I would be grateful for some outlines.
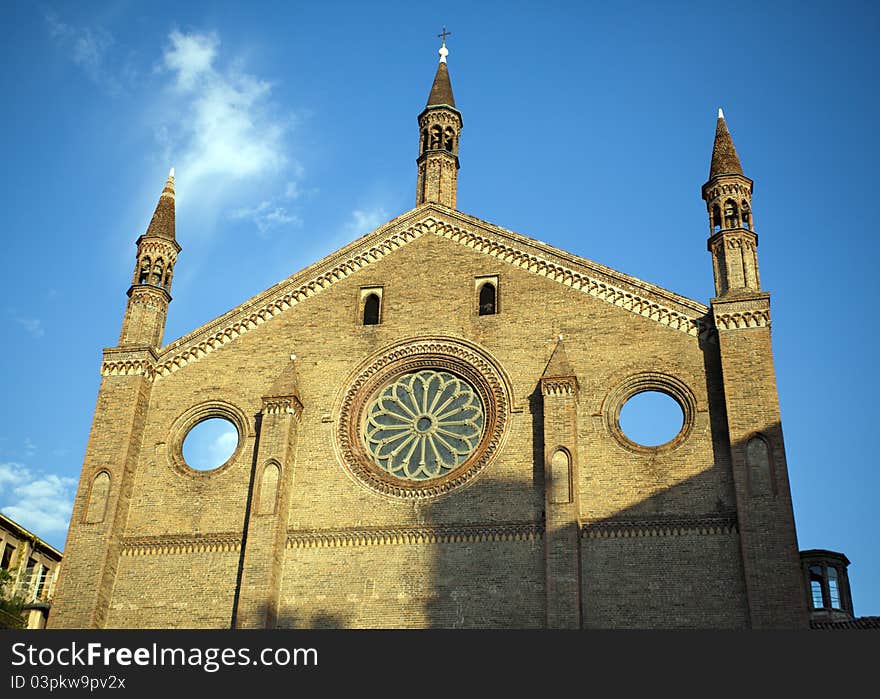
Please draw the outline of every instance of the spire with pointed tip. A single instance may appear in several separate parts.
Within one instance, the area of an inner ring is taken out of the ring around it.
[[[291,355],[290,361],[276,378],[267,395],[268,398],[292,397],[299,399],[299,378],[295,360],[296,355]]]
[[[563,342],[563,336],[559,335],[554,349],[541,378],[558,378],[575,376],[566,354]]]
[[[461,115],[456,108],[446,59],[449,53],[444,38],[449,35],[444,28],[442,35],[443,42],[439,50],[439,62],[426,106],[419,116],[420,136],[420,145],[418,158],[417,205],[432,202],[455,208],[457,191],[457,172],[460,166],[458,156],[459,138],[463,123]]]
[[[709,177],[710,180],[720,175],[731,174],[744,175],[743,170],[726,123],[723,111],[719,108],[718,113],[715,138],[712,153]]]
[[[175,201],[174,178],[174,167],[170,171],[151,221],[145,235],[161,237],[170,240],[175,240]]]
[[[136,241],[137,249],[136,262],[132,284],[128,292],[129,299],[123,321],[119,344],[126,346],[132,345],[157,347],[161,344],[170,296],[173,273],[177,256],[181,249],[176,240],[175,213],[174,168],[171,168],[148,228]]]
[[[440,59],[426,106],[426,107],[446,105],[454,108],[455,104],[446,58],[449,52],[444,42],[439,51]]]
[[[753,188],[753,181],[745,176],[722,110],[719,107],[708,182],[702,186],[702,197],[706,203],[710,226],[709,249],[712,253],[717,297],[760,292],[757,253],[757,236],[754,231],[754,223],[751,199]]]

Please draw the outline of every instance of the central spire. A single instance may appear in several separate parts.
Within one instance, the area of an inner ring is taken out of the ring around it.
[[[450,35],[444,25],[443,32],[438,36],[443,40],[439,52],[439,62],[426,106],[419,116],[420,144],[418,160],[417,206],[427,203],[437,203],[454,209],[456,204],[459,137],[463,123],[461,115],[456,108],[447,65],[448,50],[446,46],[446,37]]]

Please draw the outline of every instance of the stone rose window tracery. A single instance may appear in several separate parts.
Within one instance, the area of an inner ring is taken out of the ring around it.
[[[350,376],[336,406],[335,446],[341,464],[360,484],[381,495],[405,499],[422,499],[442,496],[473,481],[493,460],[502,446],[511,414],[511,393],[509,380],[494,358],[479,346],[456,338],[433,336],[403,340],[388,346],[365,360]]]
[[[476,448],[483,434],[484,408],[477,391],[464,379],[445,371],[425,370],[403,375],[383,388],[367,407],[363,432],[364,445],[370,457],[379,468],[395,477],[413,481],[421,481],[445,476],[466,461]]]

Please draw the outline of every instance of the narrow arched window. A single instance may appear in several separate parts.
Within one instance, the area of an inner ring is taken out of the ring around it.
[[[447,127],[444,132],[444,149],[450,152],[454,152],[454,143],[455,133],[451,127]]]
[[[380,300],[378,294],[369,294],[366,298],[364,305],[363,320],[363,325],[378,325],[380,318]]]
[[[141,261],[139,271],[138,284],[145,284],[149,282],[149,275],[152,267],[150,257],[148,256],[144,256]]]
[[[729,229],[739,227],[739,222],[738,207],[735,201],[728,199],[724,205],[724,215],[725,225],[724,227]]]
[[[440,149],[442,146],[442,129],[439,125],[435,125],[431,130],[430,149]]]
[[[717,204],[713,206],[712,215],[712,224],[713,232],[719,232],[723,227],[723,221],[720,208]]]
[[[745,200],[742,203],[742,226],[747,229],[751,229],[750,212],[748,204]]]
[[[275,514],[276,508],[280,471],[276,463],[269,463],[264,467],[261,479],[258,514]]]
[[[571,503],[571,461],[568,452],[562,449],[557,449],[553,454],[551,458],[550,469],[550,495],[549,502],[556,504]]]
[[[85,523],[98,523],[104,520],[110,488],[110,476],[105,470],[96,475],[92,482],[89,494],[86,508],[85,519]]]
[[[774,473],[772,455],[769,443],[762,435],[755,435],[748,442],[746,448],[746,459],[749,470],[748,476],[749,490],[751,494],[775,494]]]
[[[173,266],[169,265],[166,270],[165,275],[164,283],[163,285],[166,290],[170,290],[173,272]]]
[[[496,291],[495,287],[492,283],[487,282],[480,288],[479,299],[479,316],[496,314]]]
[[[164,274],[164,264],[162,259],[158,258],[155,263],[153,267],[152,279],[152,283],[156,286],[161,286]]]

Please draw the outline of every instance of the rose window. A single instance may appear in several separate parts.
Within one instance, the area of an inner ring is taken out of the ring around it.
[[[464,379],[445,371],[423,370],[401,376],[381,390],[368,404],[364,415],[363,442],[369,456],[379,468],[395,477],[412,481],[423,481],[444,476],[466,461],[480,443],[484,426],[484,406],[476,390]]]

